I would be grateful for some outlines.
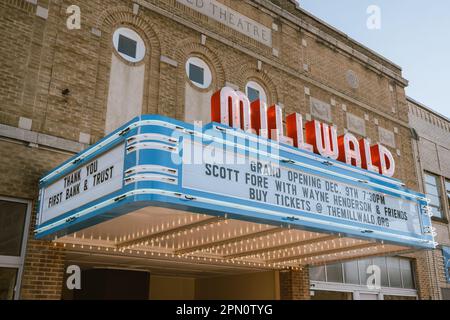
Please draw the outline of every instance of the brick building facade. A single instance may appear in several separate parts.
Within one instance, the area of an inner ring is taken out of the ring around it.
[[[427,253],[430,265],[433,285],[431,287],[436,298],[449,300],[449,279],[445,269],[446,263],[443,253],[450,244],[450,238],[448,221],[449,217],[450,199],[450,183],[449,179],[450,173],[449,153],[450,147],[449,143],[450,133],[450,122],[448,118],[439,114],[420,103],[408,97],[410,122],[414,135],[414,146],[417,157],[417,169],[421,177],[420,182],[422,190],[431,200],[431,205],[433,209],[433,224],[436,231],[436,240],[439,244],[438,249]]]
[[[237,22],[229,20],[225,23],[211,13],[209,17],[195,8],[195,2],[174,0],[76,0],[7,0],[0,3],[0,28],[6,36],[1,44],[0,105],[0,200],[6,202],[23,201],[32,209],[29,225],[25,224],[26,244],[9,265],[18,270],[16,298],[29,299],[58,299],[62,297],[65,268],[71,259],[65,257],[67,248],[52,243],[33,240],[39,177],[71,156],[97,141],[121,124],[140,114],[159,114],[182,120],[208,120],[204,113],[212,93],[227,85],[248,93],[253,89],[264,95],[268,104],[279,104],[285,113],[297,112],[306,115],[307,120],[316,119],[337,125],[341,134],[347,131],[387,145],[398,164],[395,178],[402,180],[409,188],[420,191],[422,187],[421,171],[415,169],[417,148],[411,133],[409,115],[416,107],[406,98],[405,89],[408,83],[402,76],[401,68],[304,11],[292,1],[246,0],[216,0],[237,13],[236,17],[258,22],[251,35],[236,29]],[[437,275],[441,285],[433,284],[440,257],[438,253],[419,252],[407,254],[413,259],[418,295],[422,299],[438,299],[443,297],[437,287],[444,287],[441,273]],[[278,291],[272,298],[295,299],[309,299],[309,281],[306,265],[302,270],[280,273],[275,285]],[[120,27],[137,33],[144,51],[139,61],[128,61],[119,54],[112,40]],[[205,63],[210,72],[210,82],[201,87],[192,82],[186,72],[186,61],[194,57]],[[77,11],[70,5],[76,5],[80,10],[80,29],[68,27]],[[436,221],[439,234],[446,233],[442,242],[448,245],[448,225]],[[442,169],[433,172],[444,176]],[[437,163],[425,160],[421,163]]]

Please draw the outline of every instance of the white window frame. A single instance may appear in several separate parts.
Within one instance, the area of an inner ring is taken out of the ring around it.
[[[426,171],[425,171],[423,176],[424,190],[426,195],[428,196],[427,184],[427,176],[429,176],[435,178],[437,191],[440,205],[439,209],[440,209],[441,216],[437,216],[433,215],[433,218],[443,220],[447,219],[446,218],[446,211],[444,207],[445,207],[444,190],[446,189],[445,184],[443,187],[442,184],[442,177],[439,175]],[[429,204],[430,207],[436,208],[436,206]],[[445,197],[447,197],[447,193],[445,193]]]
[[[323,291],[340,292],[353,293],[353,300],[359,300],[360,294],[368,294],[377,295],[378,300],[384,300],[384,295],[411,297],[418,299],[418,294],[416,289],[409,289],[393,288],[383,287],[379,290],[369,290],[366,286],[349,284],[321,282],[322,281],[311,281],[310,291]]]
[[[0,268],[6,268],[17,269],[16,283],[14,290],[14,300],[18,300],[20,297],[20,293],[23,271],[25,259],[28,237],[31,215],[32,202],[28,200],[0,196],[0,200],[5,201],[18,203],[22,203],[27,205],[26,214],[24,225],[22,243],[20,254],[21,255],[17,257],[13,256],[4,256],[0,255]]]
[[[450,178],[444,177],[444,181],[443,196],[444,200],[443,198],[443,213],[444,217],[448,217],[450,212],[450,195],[449,197],[450,189]],[[447,190],[447,183],[449,186],[449,190]]]
[[[383,286],[379,289],[369,290],[366,285],[346,283],[344,262],[339,262],[342,266],[342,273],[343,283],[328,282],[328,265],[325,265],[325,281],[321,281],[311,280],[310,283],[311,284],[310,291],[324,291],[353,293],[353,300],[360,300],[360,294],[368,294],[377,295],[378,300],[384,300],[384,295],[401,296],[418,298],[417,288],[413,289],[390,287],[385,287]],[[398,260],[400,270],[400,279],[402,287],[404,286],[403,275],[403,271],[400,264],[400,260],[407,260],[411,262],[409,259],[398,257],[392,257]],[[360,271],[360,260],[354,260],[357,262],[358,272],[358,277],[361,284]],[[415,286],[416,286],[413,267],[411,265],[412,279]],[[387,272],[389,286],[391,281],[389,272]],[[373,258],[368,258],[373,265]]]
[[[187,59],[185,66],[186,75],[188,79],[192,84],[201,89],[206,89],[210,87],[212,83],[212,72],[210,66],[201,58],[196,56],[192,56]],[[190,73],[190,64],[192,64],[203,69],[204,71],[204,83],[203,85],[192,80],[191,80],[189,75]]]
[[[146,54],[146,50],[145,43],[139,34],[135,31],[129,28],[124,27],[120,27],[114,31],[113,38],[113,44],[116,51],[122,58],[129,62],[133,63],[137,63],[143,60]],[[119,40],[119,35],[122,35],[137,42],[136,54],[136,58],[134,58],[122,53],[118,50]]]
[[[266,103],[268,103],[267,100],[267,95],[266,91],[258,82],[252,80],[248,81],[245,87],[245,92],[248,98],[249,94],[248,89],[250,87],[255,90],[259,91],[260,95],[260,100]]]

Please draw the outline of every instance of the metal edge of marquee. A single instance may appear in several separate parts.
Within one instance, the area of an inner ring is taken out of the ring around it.
[[[40,182],[41,190],[58,179],[116,146],[120,143],[142,133],[147,126],[162,126],[169,130],[178,130],[182,136],[195,134],[193,126],[179,121],[156,115],[146,115],[134,119],[86,150],[70,159],[53,170],[43,177]],[[123,200],[123,195],[134,190],[132,185],[124,185],[122,189],[48,221],[38,226],[36,234],[36,238],[47,238],[53,233],[59,235],[64,234],[64,229],[71,230],[80,229],[73,226],[75,221],[82,228],[110,219],[116,216],[130,212],[142,206],[131,204],[137,196]],[[306,216],[299,222],[290,220],[285,216],[275,223],[284,223],[288,226],[296,226],[317,231],[347,234],[353,237],[376,239],[389,242],[423,248],[433,248],[435,244],[432,236],[422,234],[421,238],[405,240],[408,236],[402,235],[397,231],[381,236],[376,229],[369,237],[358,234],[365,229],[360,226],[352,226],[353,222],[349,221],[341,222],[339,227],[327,227],[325,216],[321,216],[318,223],[312,223],[308,225]],[[428,223],[424,223],[422,212],[427,205],[424,195],[415,192],[398,185],[395,179],[387,178],[388,182],[392,179],[393,183],[387,183],[385,178],[378,183],[387,187],[394,186],[400,190],[407,190],[419,205],[419,214],[421,221],[421,231],[425,227],[431,227],[431,220],[425,219]],[[207,206],[193,210],[190,206],[185,206],[186,202],[178,199],[174,202],[172,197],[158,195],[158,199],[164,198],[164,201],[157,201],[161,207],[165,201],[177,207],[182,207],[186,210],[196,212],[205,210],[210,214],[219,214]],[[241,219],[247,217],[257,222],[265,221],[273,224],[275,219],[268,219],[264,216],[254,215],[250,211],[243,214],[233,213]],[[140,195],[142,203],[150,203],[154,202],[155,195],[149,196]],[[178,188],[174,189],[177,193],[187,191],[193,194],[198,194],[193,190],[182,190],[181,185],[181,179],[178,179],[179,183]],[[230,128],[217,124],[211,124],[204,127],[202,132],[215,127]],[[88,210],[92,210],[81,219],[70,219],[80,213]],[[153,187],[154,182],[135,182],[136,186],[144,184],[149,188]],[[105,207],[96,210],[97,205],[106,201],[113,201]],[[169,191],[175,187],[162,183],[163,188]],[[314,155],[317,158],[324,162],[330,159]],[[345,225],[356,230],[347,233]],[[334,166],[329,168],[332,171],[343,170]],[[124,178],[128,168],[124,167]],[[220,199],[215,199],[209,195],[213,201],[220,201]],[[109,209],[111,213],[102,217]],[[361,170],[362,176],[368,176]],[[128,161],[125,154],[125,165]],[[92,218],[91,223],[85,222]],[[353,170],[348,175],[353,176]],[[405,239],[399,242],[399,237]],[[179,174],[181,178],[181,164]],[[203,206],[197,202],[199,208]],[[224,208],[227,212],[231,208]],[[56,223],[57,227],[51,228]],[[376,181],[372,177],[370,181]],[[117,201],[118,197],[122,199]]]
[[[435,246],[424,239],[397,235],[393,233],[383,232],[374,232],[370,234],[370,239],[360,232],[364,229],[362,227],[340,224],[335,226],[314,222],[322,219],[308,219],[290,220],[290,215],[268,210],[262,213],[251,207],[245,210],[235,205],[225,206],[223,201],[208,199],[205,203],[197,197],[161,189],[141,189],[131,191],[128,196],[122,197],[118,202],[114,198],[101,200],[95,205],[100,206],[105,202],[109,203],[96,210],[90,206],[73,214],[73,216],[79,215],[78,219],[65,222],[60,225],[44,231],[36,237],[39,239],[43,239],[61,236],[76,232],[88,227],[148,206],[178,209],[190,212],[224,217],[258,223],[263,223],[279,227],[292,228],[315,232],[326,232],[359,239],[377,241],[387,244],[392,244],[424,249],[431,249]],[[196,201],[196,208],[192,207],[189,203]]]

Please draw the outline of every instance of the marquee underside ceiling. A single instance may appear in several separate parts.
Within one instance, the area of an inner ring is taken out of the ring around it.
[[[208,271],[221,273],[254,270],[263,270],[293,268],[299,268],[303,265],[314,265],[380,255],[390,255],[410,250],[410,248],[364,240],[348,238],[336,235],[304,231],[211,216],[164,208],[148,207],[88,228],[76,233],[54,240],[55,246],[64,246],[74,260],[79,259],[88,263],[100,263],[113,266],[120,265],[127,259],[135,261],[132,265],[139,265],[143,268],[163,271],[176,270]],[[101,259],[95,259],[91,257],[104,257]]]

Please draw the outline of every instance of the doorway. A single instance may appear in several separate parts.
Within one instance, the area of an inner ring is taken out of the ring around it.
[[[63,296],[63,300],[148,300],[150,287],[150,273],[141,271],[114,269],[85,269],[81,271],[81,289],[70,291],[64,285]]]

